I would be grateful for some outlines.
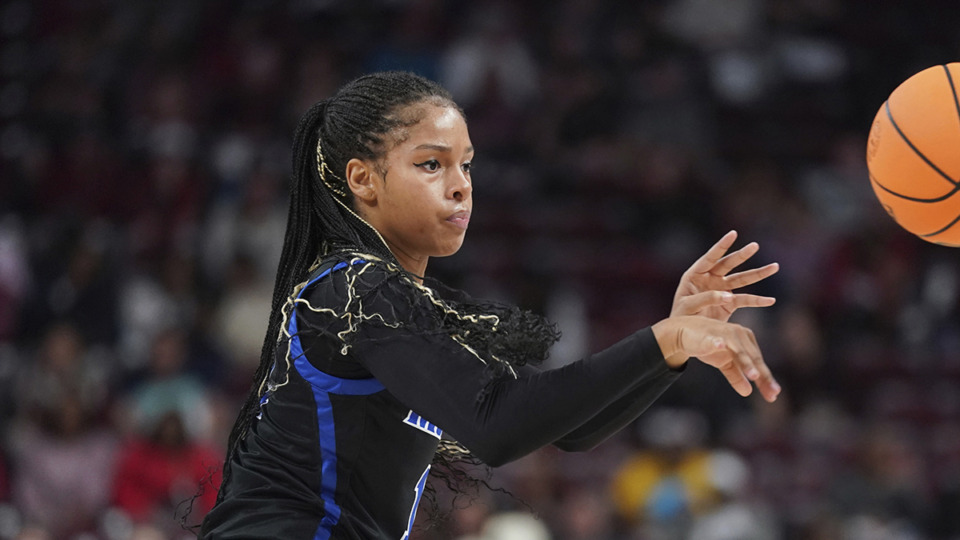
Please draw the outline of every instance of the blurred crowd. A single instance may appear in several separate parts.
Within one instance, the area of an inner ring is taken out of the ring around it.
[[[667,315],[679,274],[728,229],[762,245],[755,264],[779,261],[782,272],[749,291],[778,297],[777,306],[735,316],[752,327],[785,392],[775,404],[737,396],[717,372],[695,364],[640,420],[590,453],[567,454],[548,448],[492,472],[491,486],[471,504],[438,496],[447,518],[421,521],[414,538],[477,540],[907,540],[960,538],[960,281],[955,250],[926,243],[898,229],[873,197],[865,168],[865,140],[873,115],[896,84],[925,67],[960,60],[960,11],[949,1],[736,0],[558,1],[325,0],[235,1],[8,0],[0,10],[0,539],[176,539],[189,537],[174,515],[196,524],[212,503],[226,437],[258,361],[284,227],[292,133],[300,113],[358,74],[378,69],[406,69],[439,80],[465,109],[477,156],[474,220],[464,248],[453,258],[431,261],[430,273],[477,296],[507,299],[549,315],[565,334],[549,360],[560,366]]]

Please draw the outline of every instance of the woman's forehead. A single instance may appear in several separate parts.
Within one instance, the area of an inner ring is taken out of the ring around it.
[[[442,143],[446,146],[470,146],[469,136],[464,118],[461,113],[456,107],[429,103],[410,105],[404,115],[407,119],[416,121],[410,123],[404,122],[405,126],[394,129],[394,148],[401,147],[415,147],[425,143]]]

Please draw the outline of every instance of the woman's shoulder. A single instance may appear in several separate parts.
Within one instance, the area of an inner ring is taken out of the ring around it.
[[[311,302],[333,306],[347,307],[359,301],[367,303],[395,303],[404,298],[408,304],[416,295],[416,286],[408,276],[394,264],[374,256],[361,253],[342,253],[325,258],[311,271],[302,288],[296,295]]]
[[[360,253],[341,253],[323,258],[310,272],[304,285],[304,290],[327,287],[337,287],[349,283],[355,286],[368,286],[389,279],[394,272],[388,263],[374,256]]]
[[[376,257],[358,254],[344,254],[321,261],[311,272],[300,291],[295,294],[297,316],[313,327],[330,329],[330,325],[342,332],[341,326],[362,333],[373,328],[435,329],[439,323],[442,304],[431,290],[417,283],[414,278],[394,264]]]

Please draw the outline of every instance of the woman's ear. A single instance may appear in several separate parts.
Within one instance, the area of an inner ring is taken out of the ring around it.
[[[346,164],[346,183],[356,199],[368,204],[373,204],[377,198],[377,187],[375,183],[376,172],[372,164],[358,158],[353,158]]]

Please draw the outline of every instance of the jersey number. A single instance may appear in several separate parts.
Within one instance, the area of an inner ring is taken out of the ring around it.
[[[408,540],[410,531],[413,527],[415,519],[417,508],[422,495],[429,471],[432,466],[428,465],[417,483],[415,490],[415,500],[409,516],[407,528],[402,537],[401,540]]]

